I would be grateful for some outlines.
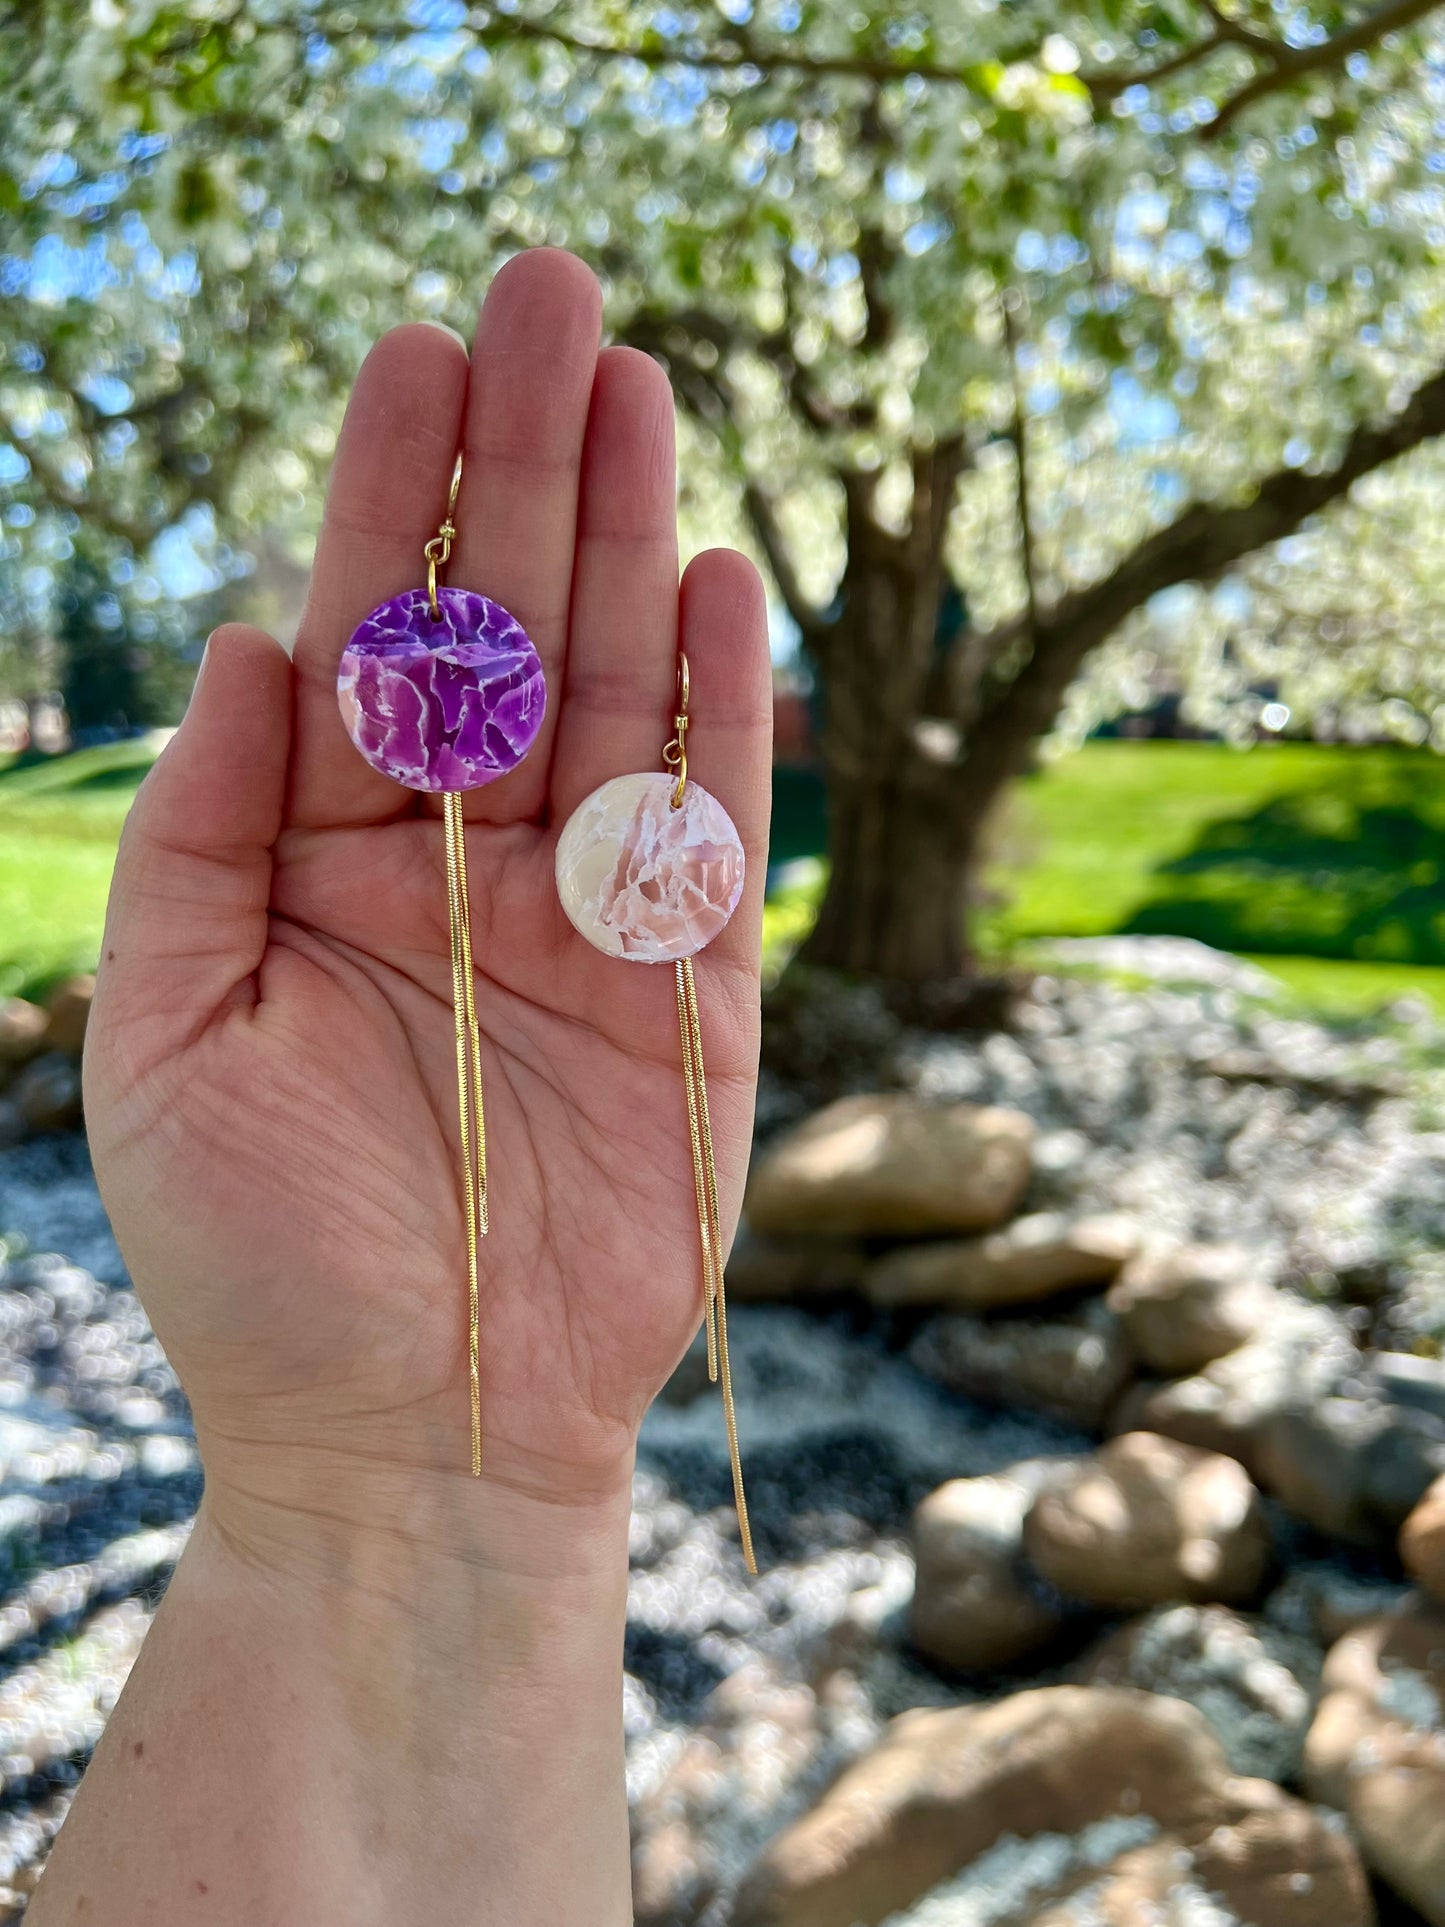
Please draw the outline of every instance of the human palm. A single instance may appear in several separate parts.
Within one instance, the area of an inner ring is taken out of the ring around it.
[[[541,652],[550,692],[543,730],[522,768],[465,802],[493,1223],[481,1253],[481,1385],[485,1472],[510,1486],[568,1500],[625,1471],[637,1420],[696,1326],[703,1300],[672,973],[600,955],[566,923],[551,880],[556,837],[576,803],[609,776],[655,766],[670,724],[678,641],[693,668],[691,772],[730,808],[753,863],[744,905],[698,966],[724,1219],[735,1217],[745,1165],[755,1071],[760,857],[767,810],[767,654],[760,588],[750,566],[726,551],[699,557],[677,589],[671,395],[656,365],[624,349],[597,350],[599,299],[593,278],[571,257],[542,250],[516,259],[491,285],[470,364],[453,336],[424,326],[396,330],[368,358],[348,410],[294,665],[260,632],[230,628],[214,637],[186,721],[140,792],[117,868],[87,1060],[87,1114],[100,1184],[143,1298],[192,1398],[213,1482],[233,1475],[307,1506],[355,1470],[465,1471],[468,1455],[465,1263],[442,823],[437,808],[372,772],[348,742],[335,701],[336,664],[349,632],[374,604],[422,579],[422,546],[443,515],[454,449],[466,452],[451,581],[483,589],[518,615]]]

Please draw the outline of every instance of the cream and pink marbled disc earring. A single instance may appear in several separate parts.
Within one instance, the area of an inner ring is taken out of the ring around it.
[[[604,954],[649,964],[673,963],[699,1230],[709,1378],[721,1383],[732,1475],[744,1557],[749,1571],[757,1572],[742,1476],[728,1350],[722,1244],[693,957],[724,929],[741,899],[745,877],[744,849],[736,828],[721,803],[687,776],[689,674],[686,657],[680,654],[674,736],[662,754],[669,771],[619,775],[596,789],[576,808],[561,833],[554,860],[561,907],[579,933]]]
[[[742,895],[745,854],[738,833],[720,802],[694,782],[687,782],[676,802],[677,778],[660,771],[617,776],[592,793],[575,811],[563,831],[556,853],[557,888],[569,920],[592,945],[608,954],[649,963],[676,962],[694,955],[724,929]]]

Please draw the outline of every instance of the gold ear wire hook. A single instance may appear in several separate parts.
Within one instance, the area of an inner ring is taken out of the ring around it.
[[[463,456],[459,451],[454,465],[445,517],[436,535],[426,543],[424,553],[428,566],[427,589],[432,620],[440,620],[440,611],[437,599],[437,582],[438,568],[445,565],[450,558],[451,546],[456,534],[454,515],[462,476]]]
[[[679,651],[676,690],[675,734],[663,750],[663,763],[677,774],[669,807],[675,810],[681,807],[687,779],[686,733],[689,725],[690,671],[685,652]]]

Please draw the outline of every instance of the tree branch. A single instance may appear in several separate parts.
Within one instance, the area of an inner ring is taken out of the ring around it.
[[[1025,586],[1028,632],[1031,637],[1038,633],[1039,613],[1029,486],[1029,469],[1026,445],[1026,408],[1018,357],[1017,323],[1015,318],[1016,294],[1009,289],[1002,302],[1003,326],[1013,403],[1013,441],[1016,463],[1016,505],[1021,565]]]
[[[628,59],[651,69],[682,66],[768,74],[785,71],[816,78],[848,78],[881,83],[912,77],[960,86],[979,94],[976,65],[912,59],[894,59],[864,54],[816,54],[791,45],[761,49],[752,39],[704,47],[661,39],[624,45],[596,40],[548,23],[505,14],[489,19],[484,12],[480,18],[470,17],[464,25],[480,40],[490,45],[513,40],[543,41],[582,56]]]
[[[824,611],[803,592],[792,558],[780,529],[774,501],[755,481],[749,479],[743,485],[743,500],[749,521],[786,608],[809,647],[816,647],[824,641],[832,626]]]
[[[1240,115],[1262,99],[1308,76],[1338,67],[1352,54],[1436,11],[1442,0],[1387,0],[1351,26],[1318,43],[1297,47],[1262,33],[1223,12],[1215,0],[1201,0],[1214,31],[1149,68],[1080,74],[1097,110],[1108,107],[1133,85],[1152,86],[1201,62],[1225,46],[1238,46],[1264,63],[1261,71],[1222,102],[1214,118],[1201,132],[1204,139],[1215,139]],[[910,77],[957,87],[987,99],[989,90],[976,65],[846,54],[814,54],[792,46],[761,48],[750,36],[708,47],[658,40],[626,45],[597,41],[550,24],[506,15],[467,23],[478,39],[494,46],[509,40],[547,41],[582,57],[630,59],[653,69],[679,65],[765,75],[786,71],[816,78],[851,78],[881,84]]]
[[[22,442],[11,428],[8,433],[30,462],[32,475],[48,501],[55,507],[70,511],[129,547],[137,554],[143,554],[160,527],[134,521],[122,515],[98,495],[74,487],[65,480],[60,465],[52,461],[37,441]]]
[[[636,314],[618,337],[664,362],[679,402],[721,439],[740,480],[745,511],[788,612],[809,645],[820,645],[831,626],[823,611],[803,591],[770,495],[747,473],[741,439],[734,418],[734,399],[721,366],[723,354],[737,343],[731,331],[711,315],[692,316],[692,332],[716,351],[718,363],[708,368],[689,355],[678,353],[677,330],[688,331],[688,316]]]
[[[1388,0],[1355,24],[1316,44],[1296,48],[1283,43],[1272,44],[1265,68],[1224,102],[1213,120],[1201,131],[1204,139],[1213,140],[1223,133],[1236,119],[1263,98],[1309,76],[1340,67],[1351,54],[1368,49],[1387,34],[1404,29],[1435,11],[1440,0]],[[1259,52],[1259,36],[1250,36],[1247,45]]]
[[[1337,467],[1318,475],[1280,468],[1261,482],[1250,502],[1229,506],[1196,504],[1144,541],[1104,580],[1065,598],[1041,614],[1028,660],[985,713],[969,744],[968,781],[986,789],[1014,773],[1020,756],[1051,727],[1067,690],[1088,654],[1118,628],[1122,621],[1160,591],[1185,581],[1212,582],[1237,561],[1290,535],[1308,518],[1341,499],[1360,478],[1445,432],[1445,373],[1442,369],[1418,389],[1403,410],[1380,426],[1360,425],[1349,438]],[[1022,623],[1014,622],[983,638],[982,647],[994,658],[1021,639]]]
[[[1339,68],[1352,53],[1364,51],[1385,36],[1413,24],[1437,10],[1442,0],[1387,0],[1352,25],[1319,42],[1297,47],[1262,33],[1223,12],[1215,0],[1202,0],[1202,5],[1213,24],[1213,32],[1149,67],[1095,72],[1079,76],[1098,107],[1110,105],[1133,86],[1153,86],[1201,62],[1226,46],[1240,47],[1262,64],[1258,72],[1221,102],[1213,119],[1199,131],[1203,140],[1215,140],[1240,116],[1259,101],[1311,75]]]
[[[1152,86],[1200,62],[1229,42],[1227,35],[1217,32],[1181,49],[1154,65],[1146,68],[1097,71],[1078,76],[1097,106],[1109,106],[1126,91],[1135,86]]]

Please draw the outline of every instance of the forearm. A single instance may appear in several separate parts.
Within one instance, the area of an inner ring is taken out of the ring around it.
[[[52,1856],[29,1917],[37,1927],[165,1927],[198,1919],[233,1927],[299,1921],[332,1927],[625,1927],[631,1920],[621,1709],[627,1513],[624,1493],[589,1507],[560,1509],[463,1483],[418,1497],[410,1529],[356,1527],[316,1515],[300,1540],[292,1517],[273,1535],[233,1534],[225,1501],[207,1505]],[[526,1542],[524,1561],[496,1555]]]

